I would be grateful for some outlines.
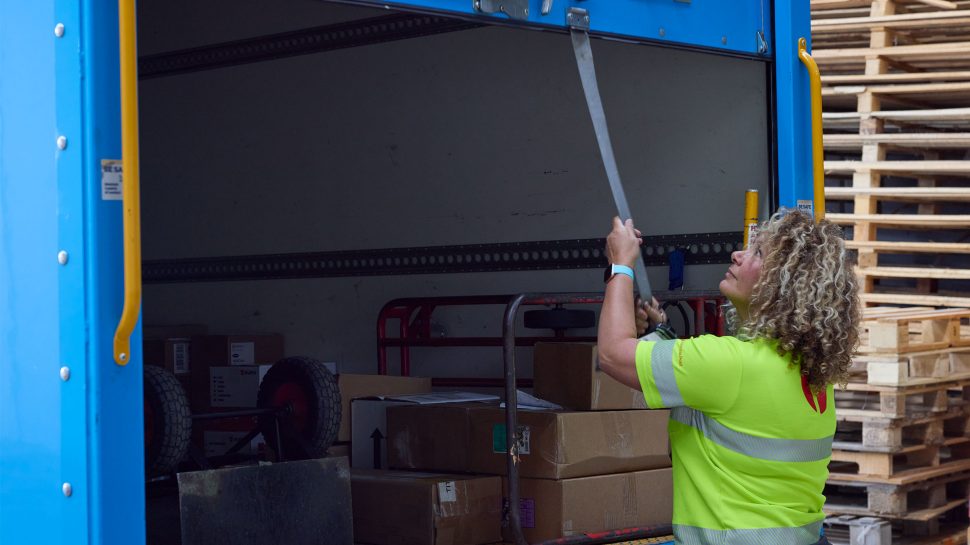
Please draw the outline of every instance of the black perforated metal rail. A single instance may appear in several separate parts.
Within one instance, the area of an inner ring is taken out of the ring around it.
[[[605,266],[604,238],[587,239],[384,249],[351,251],[258,255],[148,261],[143,264],[143,282],[158,283],[367,276],[598,268]],[[669,253],[679,248],[685,249],[685,264],[729,263],[730,253],[742,245],[742,235],[738,232],[722,232],[644,237],[643,255],[648,266],[667,265]]]
[[[481,27],[480,23],[425,14],[398,13],[389,15],[228,42],[140,57],[139,62],[139,78],[145,79],[296,56],[412,38]]]

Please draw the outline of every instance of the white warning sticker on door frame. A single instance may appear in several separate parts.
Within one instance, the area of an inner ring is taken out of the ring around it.
[[[101,188],[102,200],[123,200],[122,187],[122,160],[103,159],[101,162]]]

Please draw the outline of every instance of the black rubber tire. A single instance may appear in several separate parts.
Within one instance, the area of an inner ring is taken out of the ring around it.
[[[336,379],[324,365],[316,360],[304,357],[289,357],[276,362],[267,372],[260,385],[257,400],[257,407],[281,409],[278,397],[285,394],[284,389],[301,391],[305,403],[305,414],[299,414],[294,417],[285,417],[281,423],[281,440],[284,455],[287,460],[318,458],[326,457],[328,449],[336,439],[339,429],[341,417],[341,399]],[[269,448],[277,449],[277,429],[275,419],[271,415],[259,416],[259,426]],[[294,432],[299,437],[292,437]]]
[[[189,402],[183,387],[175,376],[164,368],[145,364],[143,370],[143,388],[145,415],[145,469],[148,477],[167,474],[174,471],[185,458],[190,446],[192,423]]]
[[[532,310],[524,313],[524,326],[529,329],[578,329],[595,327],[595,312],[591,310],[568,309],[562,308],[556,308],[545,310]]]

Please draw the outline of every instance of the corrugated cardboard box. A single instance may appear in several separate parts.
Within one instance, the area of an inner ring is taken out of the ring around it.
[[[550,411],[518,411],[518,422],[524,433],[520,448],[520,476],[555,479],[659,468],[670,466],[667,426],[669,411],[645,411],[562,412]],[[506,474],[505,411],[492,405],[466,404],[462,405],[401,406],[388,408],[388,460],[391,468],[439,471],[460,471],[500,475]]]
[[[559,479],[669,467],[671,463],[667,430],[669,410],[645,410],[639,411],[564,412],[546,411],[519,411],[518,424],[523,433],[519,447],[520,461],[520,476],[532,478]],[[500,408],[469,412],[471,426],[469,468],[470,472],[502,475],[506,474],[506,438],[505,411]]]
[[[379,545],[480,545],[501,540],[501,518],[502,494],[500,478],[371,470],[351,470],[354,531],[355,542]]]
[[[196,336],[191,338],[191,386],[189,394],[193,411],[199,413],[254,407],[260,379],[268,367],[284,357],[284,344],[282,335],[271,334],[267,335],[224,335]]]
[[[536,479],[520,479],[520,518],[524,536],[530,543],[585,533],[672,523],[672,469],[663,469],[558,480]],[[513,541],[510,532],[506,531],[505,540]],[[507,494],[507,481],[504,485]]]
[[[597,369],[597,349],[594,343],[540,343],[535,346],[534,355],[534,391],[536,396],[573,410],[605,410],[646,409],[646,404],[642,392],[625,386]]]
[[[470,412],[495,407],[478,403],[465,403],[445,405],[412,405],[391,407],[387,409],[387,438],[389,467],[396,469],[415,469],[462,472],[467,471],[470,466]]]
[[[486,401],[497,403],[497,396],[486,394],[477,394],[466,392],[440,392],[424,394],[387,396],[355,399],[351,404],[352,451],[351,460],[353,469],[388,469],[388,452],[390,443],[387,439],[389,434],[386,415],[389,409],[400,406],[427,406],[450,405],[467,402]],[[434,471],[461,471],[463,468],[439,467]],[[439,414],[449,414],[445,413],[436,413],[435,419],[440,418]]]
[[[356,398],[396,395],[419,394],[431,392],[431,379],[427,378],[378,375],[339,374],[337,378],[342,407],[341,422],[337,441],[351,441],[351,401]]]

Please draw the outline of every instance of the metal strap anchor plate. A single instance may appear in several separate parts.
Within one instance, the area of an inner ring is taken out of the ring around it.
[[[529,4],[528,0],[474,0],[474,5],[475,9],[484,13],[504,13],[513,19],[522,20],[528,19],[529,13]]]

